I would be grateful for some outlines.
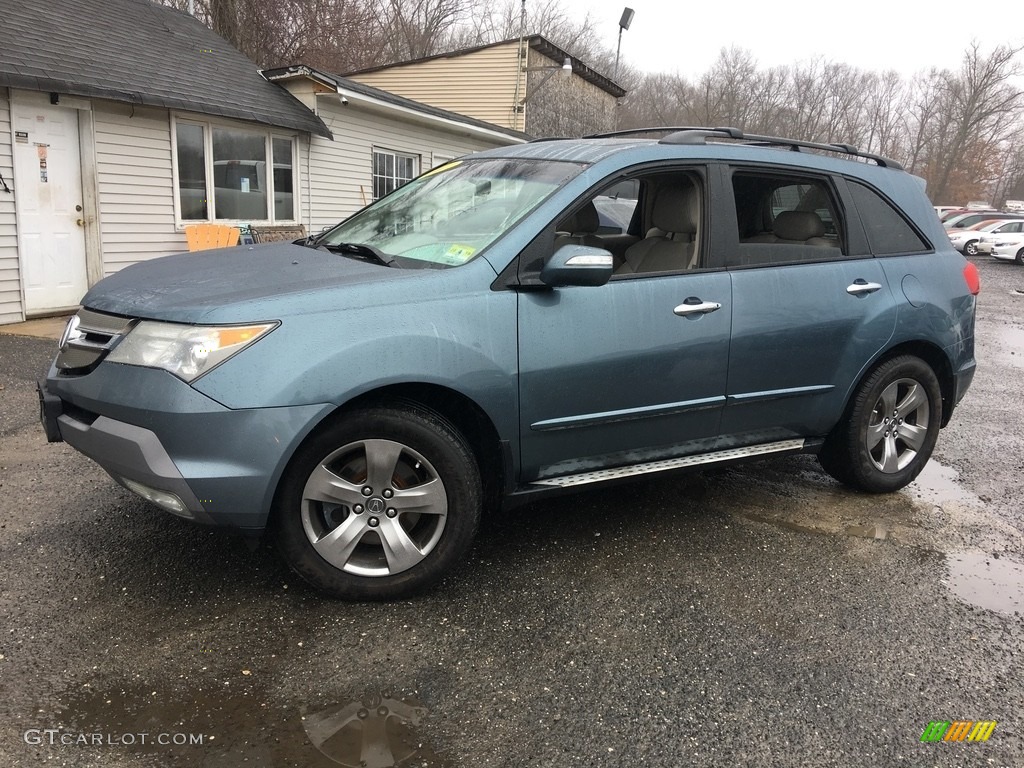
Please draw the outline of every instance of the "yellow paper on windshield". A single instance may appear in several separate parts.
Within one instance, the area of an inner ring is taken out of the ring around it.
[[[460,161],[452,161],[454,162],[449,162],[430,170],[422,175],[421,178],[427,178],[441,172],[455,168],[463,163]]]
[[[452,244],[438,260],[442,263],[452,265],[460,265],[470,260],[477,250],[476,248],[468,245],[458,244]]]

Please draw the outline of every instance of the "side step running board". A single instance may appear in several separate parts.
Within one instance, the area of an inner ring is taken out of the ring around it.
[[[530,485],[565,488],[651,473],[747,458],[776,453],[799,451],[805,447],[805,439],[793,439],[671,459],[600,470],[533,481]]]

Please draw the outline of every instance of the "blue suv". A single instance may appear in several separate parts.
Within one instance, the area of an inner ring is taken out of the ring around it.
[[[674,129],[659,140],[620,134],[538,142],[471,155],[429,171],[319,236],[300,241],[177,255],[128,267],[93,287],[65,331],[58,355],[39,391],[48,439],[63,440],[94,460],[125,487],[181,518],[272,535],[290,566],[318,589],[345,599],[397,599],[431,584],[468,551],[482,513],[547,494],[664,472],[793,453],[817,453],[825,470],[842,483],[867,492],[893,492],[916,478],[973,377],[977,271],[950,244],[920,182],[894,162],[849,147],[756,136],[729,129]]]

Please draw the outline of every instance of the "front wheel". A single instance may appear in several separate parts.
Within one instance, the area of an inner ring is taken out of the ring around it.
[[[276,503],[277,544],[288,564],[307,581],[325,593],[347,600],[385,600],[405,597],[432,585],[467,552],[476,533],[482,502],[481,482],[474,455],[459,432],[438,414],[411,406],[403,407],[374,407],[351,412],[314,435],[300,450],[289,467]]]
[[[1016,255],[1015,260],[1018,265],[1024,266],[1024,249],[1021,249]]]
[[[964,249],[964,253],[969,256],[978,256],[978,240],[973,240],[966,243]]]
[[[819,460],[824,469],[840,482],[868,492],[883,493],[898,490],[913,481],[927,463],[936,442],[942,419],[942,403],[939,383],[931,367],[917,357],[900,356],[882,363],[863,381],[854,396],[843,420],[828,438],[819,455]]]

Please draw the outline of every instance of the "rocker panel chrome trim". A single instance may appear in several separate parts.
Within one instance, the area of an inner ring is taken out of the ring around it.
[[[565,488],[616,479],[694,466],[776,453],[802,450],[807,442],[803,439],[793,439],[671,459],[600,470],[533,481],[530,485],[536,485]]]

